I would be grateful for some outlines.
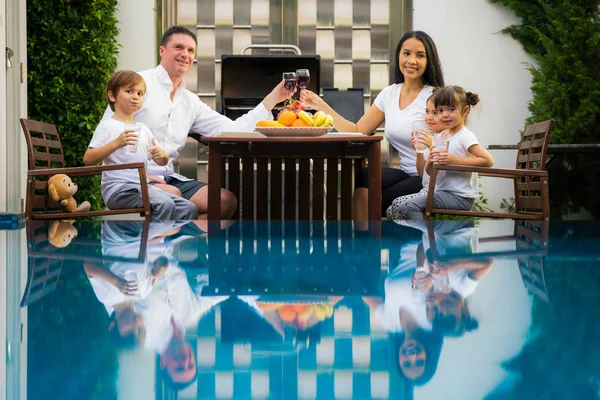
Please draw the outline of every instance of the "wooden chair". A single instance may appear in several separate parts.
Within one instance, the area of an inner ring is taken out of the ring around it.
[[[91,231],[92,237],[76,237],[64,248],[58,248],[51,244],[48,233],[52,223],[57,222],[43,221],[38,220],[29,222],[26,227],[27,243],[28,276],[25,290],[21,300],[21,307],[28,305],[46,296],[57,288],[63,268],[67,265],[67,273],[74,273],[68,268],[80,264],[89,263],[102,264],[106,262],[125,262],[133,264],[145,263],[150,221],[140,221],[142,230],[139,251],[136,258],[109,256],[102,254],[101,240],[95,237],[96,230]],[[82,222],[87,225],[91,222]]]
[[[454,165],[433,165],[425,213],[425,218],[430,220],[433,214],[447,214],[477,217],[507,218],[527,220],[548,220],[550,216],[548,174],[546,170],[546,154],[550,136],[554,125],[553,119],[546,121],[526,126],[518,150],[515,169],[508,169]],[[433,209],[433,197],[436,184],[437,174],[439,170],[477,173],[481,176],[486,176],[513,179],[514,183],[515,213],[471,211],[440,209]]]
[[[66,174],[71,177],[100,175],[103,171],[127,169],[137,169],[139,174],[140,182],[146,182],[146,172],[144,163],[134,163],[115,165],[66,168],[61,141],[55,125],[24,119],[20,119],[27,145],[28,155],[27,190],[26,195],[26,208],[25,212],[27,219],[54,219],[124,214],[139,213],[147,220],[151,220],[151,209],[148,194],[148,189],[146,185],[141,185],[143,207],[126,209],[112,210],[107,209],[96,211],[66,213],[61,210],[59,203],[52,200],[47,191],[47,180],[54,174]]]

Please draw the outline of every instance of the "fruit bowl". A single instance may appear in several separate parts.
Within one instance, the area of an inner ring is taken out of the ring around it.
[[[255,127],[255,131],[269,137],[280,137],[284,136],[291,137],[316,137],[325,135],[333,129],[333,126],[323,127],[268,127],[264,126],[262,127]]]
[[[275,302],[267,301],[265,302],[260,300],[256,303],[266,316],[271,316],[280,321],[286,326],[291,327],[296,330],[305,330],[332,316],[334,304],[328,301],[314,302]]]

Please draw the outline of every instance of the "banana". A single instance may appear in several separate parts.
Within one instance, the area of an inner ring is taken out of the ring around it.
[[[267,120],[261,120],[255,125],[258,127],[285,127],[285,126],[277,121]]]
[[[318,111],[318,112],[314,114],[313,119],[315,127],[316,126],[321,126],[322,123],[326,120],[327,116],[323,111]]]
[[[325,121],[324,120],[320,126],[321,127],[328,127],[332,125],[333,121],[333,117],[327,113]]]
[[[313,121],[313,119],[311,115],[305,111],[299,111],[297,114],[298,118],[302,119],[303,121],[307,123],[308,126],[313,126],[315,125]]]

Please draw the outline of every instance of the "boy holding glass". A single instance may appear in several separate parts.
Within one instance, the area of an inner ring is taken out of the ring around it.
[[[158,143],[146,125],[134,122],[133,116],[142,106],[146,87],[143,78],[138,74],[132,71],[123,70],[115,73],[109,79],[106,90],[109,106],[114,112],[113,118],[103,119],[97,126],[83,159],[84,165],[97,165],[100,161],[104,165],[117,165],[143,161],[146,165],[149,159],[160,165],[166,165],[168,161],[168,154]],[[102,175],[102,194],[104,202],[109,209],[118,209],[142,207],[141,185],[149,182],[140,182],[138,172],[133,169],[124,170],[104,171]],[[178,196],[157,189],[150,186],[148,192],[153,219],[168,220],[182,220],[197,219],[197,207],[189,201]]]

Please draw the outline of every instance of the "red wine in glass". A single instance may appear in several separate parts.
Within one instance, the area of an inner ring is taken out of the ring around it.
[[[300,89],[306,89],[310,81],[310,74],[308,69],[298,69],[296,72],[297,80],[297,84]]]
[[[284,88],[287,90],[294,90],[296,86],[297,82],[297,76],[295,72],[286,72],[282,74],[284,81]]]

